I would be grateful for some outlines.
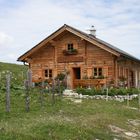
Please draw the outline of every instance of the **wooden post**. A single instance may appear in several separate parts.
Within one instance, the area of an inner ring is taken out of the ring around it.
[[[58,90],[59,94],[58,92],[59,96],[61,96],[61,92],[60,85],[60,80],[58,78],[57,82],[58,86]]]
[[[22,70],[21,73],[21,79],[24,80],[24,74]]]
[[[6,77],[6,112],[10,112],[10,82],[11,78],[10,74],[7,74]]]
[[[0,82],[2,78],[1,72],[0,73]]]
[[[55,92],[55,83],[53,79],[52,84],[52,104],[56,103],[55,102],[55,98],[54,96]]]
[[[0,71],[0,87],[2,83],[1,84],[2,80],[2,75]]]
[[[129,108],[129,92],[127,95],[127,105]]]
[[[108,101],[108,86],[106,89],[106,101]]]
[[[139,90],[138,99],[138,109],[140,113],[140,80],[138,80],[138,92]]]
[[[28,113],[30,109],[29,105],[30,103],[29,94],[29,81],[27,80],[26,79],[24,85],[25,83],[25,95],[26,93],[25,98],[25,108]]]
[[[43,106],[43,99],[44,101],[43,96],[45,84],[43,80],[41,84],[40,99],[41,107]]]
[[[48,83],[48,93],[50,96],[51,91],[50,93],[50,85]]]
[[[30,87],[32,87],[32,71],[29,69],[27,72],[27,78],[29,86]]]

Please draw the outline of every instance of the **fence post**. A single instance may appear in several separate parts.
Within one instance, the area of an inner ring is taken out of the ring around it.
[[[10,112],[10,82],[11,78],[10,74],[7,74],[6,77],[6,112]]]
[[[138,103],[139,113],[140,111],[140,92],[139,94],[138,97],[139,95],[138,99]]]
[[[2,76],[0,71],[0,82],[2,78],[1,79]]]
[[[29,96],[29,81],[27,80],[26,79],[24,83],[25,85],[25,95],[26,93],[25,98],[25,108],[28,113],[30,109],[29,105],[30,101]]]
[[[21,73],[21,79],[24,80],[24,74],[22,70]]]
[[[2,75],[0,71],[0,87],[2,83],[1,84],[2,79]]]
[[[52,104],[56,103],[55,102],[55,96],[54,98],[55,90],[55,82],[53,78],[52,85]]]
[[[27,74],[27,78],[29,87],[32,87],[32,71],[29,69],[28,68]]]
[[[40,99],[41,107],[43,106],[43,99],[44,101],[43,96],[45,84],[43,80],[41,84]]]
[[[127,95],[127,105],[129,108],[129,92]]]
[[[108,101],[108,86],[106,89],[106,101]]]
[[[60,85],[60,80],[58,78],[57,82],[58,88],[58,92],[59,96],[61,96],[61,92]]]
[[[140,80],[138,80],[138,93],[139,91],[138,98],[138,110],[140,113]]]

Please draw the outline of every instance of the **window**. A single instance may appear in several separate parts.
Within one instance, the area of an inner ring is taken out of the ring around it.
[[[50,78],[52,78],[52,70],[50,69],[46,69],[45,72],[45,77]]]
[[[97,68],[94,68],[94,76],[95,76],[99,75],[97,73]]]
[[[102,76],[102,68],[98,68],[98,76]]]
[[[73,43],[69,43],[67,46],[67,50],[69,51],[74,50]]]
[[[93,76],[96,77],[103,76],[102,68],[94,68],[93,71]]]

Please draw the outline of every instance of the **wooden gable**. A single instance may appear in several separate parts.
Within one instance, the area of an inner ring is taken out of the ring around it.
[[[29,56],[36,52],[48,43],[53,43],[55,38],[60,37],[58,36],[63,36],[63,33],[68,32],[69,32],[81,38],[81,40],[85,40],[89,42],[94,45],[95,45],[100,48],[109,52],[114,55],[119,56],[121,55],[116,51],[110,48],[105,45],[104,45],[93,39],[86,36],[86,35],[79,32],[75,30],[72,27],[65,25],[63,26],[55,32],[45,39],[38,44],[30,50],[18,58],[18,61],[22,61],[25,62],[23,61],[27,62],[28,57],[31,57]]]

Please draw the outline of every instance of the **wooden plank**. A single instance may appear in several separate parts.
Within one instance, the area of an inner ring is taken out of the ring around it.
[[[78,56],[80,57],[70,57],[66,56],[68,57],[58,57],[57,61],[58,63],[62,63],[75,62],[83,62],[84,61],[83,57]]]

